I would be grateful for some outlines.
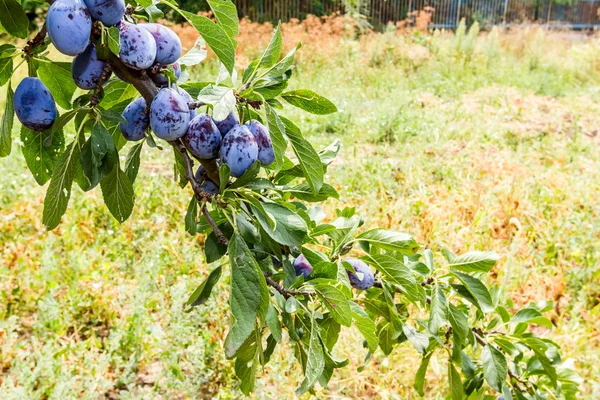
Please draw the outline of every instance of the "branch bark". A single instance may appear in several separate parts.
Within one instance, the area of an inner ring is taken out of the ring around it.
[[[286,298],[288,298],[292,296],[302,295],[307,296],[311,295],[311,293],[307,292],[291,290],[288,290],[275,281],[269,276],[265,275],[265,278],[268,285],[274,288],[283,296]]]

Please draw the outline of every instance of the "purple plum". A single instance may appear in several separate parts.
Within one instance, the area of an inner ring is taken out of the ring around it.
[[[90,44],[85,51],[74,58],[71,69],[73,80],[78,87],[85,90],[95,89],[101,76],[106,63],[102,61],[98,60],[96,50],[93,44]]]
[[[149,23],[145,24],[141,24],[138,26],[146,30],[154,37],[157,47],[156,57],[155,61],[160,64],[171,64],[178,60],[182,51],[182,44],[177,34],[165,26],[155,23]]]
[[[221,161],[229,166],[232,177],[241,177],[247,169],[258,159],[258,147],[255,139],[246,126],[240,125],[230,130],[228,134],[222,139],[220,152],[221,154]]]
[[[119,56],[124,64],[131,68],[139,70],[148,69],[154,64],[156,56],[156,42],[151,34],[147,30],[142,29],[137,25],[122,21],[118,25],[120,32],[120,52]]]
[[[224,120],[220,121],[215,120],[215,123],[221,133],[223,137],[231,130],[238,125],[239,125],[239,119],[235,112],[231,112]]]
[[[200,164],[197,169],[195,173],[195,177],[196,181],[200,183],[204,181],[208,178],[205,168]]]
[[[205,192],[210,195],[214,196],[219,194],[219,188],[215,183],[210,180],[207,179],[201,186],[204,191]]]
[[[127,124],[123,123],[120,124],[120,130],[126,140],[130,141],[137,141],[141,140],[145,137],[145,133],[149,125],[149,117],[146,111],[147,104],[144,98],[140,97],[129,104],[125,109],[122,115],[127,120]]]
[[[247,125],[250,131],[256,139],[259,150],[258,158],[262,165],[266,166],[271,164],[274,162],[275,158],[274,150],[268,129],[257,120],[248,121],[245,125]]]
[[[185,90],[181,88],[177,87],[177,92],[180,94],[187,104],[195,102],[192,96]],[[192,109],[189,111],[190,115],[190,119],[193,119],[198,113],[197,109]]]
[[[92,21],[88,9],[82,0],[56,0],[50,7],[47,14],[46,21],[47,31],[51,41],[58,51],[66,55],[75,56],[85,51],[88,45],[92,26]]]
[[[181,138],[187,131],[190,119],[189,109],[186,101],[175,90],[167,88],[162,88],[151,103],[150,120],[151,127],[156,136],[164,140],[171,141]]]
[[[293,265],[297,276],[303,275],[305,279],[309,276],[312,271],[312,266],[308,261],[304,255],[300,254],[294,261]]]
[[[30,130],[40,132],[49,129],[53,124],[57,116],[57,108],[53,96],[39,78],[27,77],[22,80],[16,89],[14,95],[14,107],[17,117],[22,124]]]
[[[163,72],[160,72],[156,73],[151,73],[149,74],[154,82],[161,87],[167,86],[168,84],[168,80],[166,76]],[[176,78],[179,79],[181,75],[181,68],[179,63],[177,62],[176,62],[171,65],[173,67],[174,73]],[[168,66],[164,65],[160,67],[163,68],[168,68],[166,67]]]
[[[373,286],[374,282],[374,275],[372,271],[367,264],[360,260],[354,259],[348,259],[343,261],[345,261],[351,265],[354,269],[355,273],[347,271],[351,286],[355,288],[360,290],[364,290],[368,289]]]
[[[209,115],[204,113],[198,115],[190,121],[187,133],[182,138],[183,142],[193,156],[199,159],[213,159],[218,157],[221,143],[221,134]]]
[[[111,26],[115,25],[123,18],[126,7],[124,0],[83,0],[87,6],[92,17],[95,20],[101,21],[106,26]]]

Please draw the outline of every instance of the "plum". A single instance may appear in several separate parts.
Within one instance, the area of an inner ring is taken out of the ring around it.
[[[120,130],[126,140],[130,141],[138,141],[143,139],[149,124],[149,117],[147,112],[145,112],[147,104],[144,98],[140,97],[129,104],[124,110],[122,115],[127,121],[127,123],[120,123]]]
[[[255,139],[246,126],[238,126],[234,128],[222,139],[220,152],[221,154],[221,161],[229,166],[232,177],[241,177],[247,169],[258,159],[258,146]]]
[[[88,45],[92,26],[92,21],[87,8],[83,1],[79,0],[56,0],[50,7],[47,14],[46,21],[47,31],[51,41],[58,51],[66,55],[75,56],[85,51]]]
[[[177,87],[177,91],[182,97],[187,104],[195,102],[193,98],[188,92],[181,88]],[[190,112],[190,119],[191,119],[195,118],[198,113],[197,109],[190,109],[189,114]]]
[[[167,86],[168,84],[168,80],[166,76],[163,72],[159,72],[157,73],[151,73],[149,74],[154,82],[158,85],[162,87]],[[173,67],[174,73],[176,78],[179,79],[181,75],[181,68],[179,63],[177,62],[176,62],[171,65]],[[162,64],[161,68],[166,68],[169,66],[163,65]]]
[[[220,191],[219,192],[219,187],[213,182],[212,181],[207,179],[201,186],[204,191],[205,192],[210,195],[218,195]]]
[[[259,150],[258,158],[262,165],[268,166],[274,162],[275,158],[274,150],[268,129],[257,120],[248,121],[245,125],[247,125],[250,131],[256,139]]]
[[[18,119],[24,126],[31,130],[40,132],[49,129],[53,124],[57,116],[57,108],[53,96],[39,78],[27,77],[22,80],[16,89],[14,96],[14,108]]]
[[[159,92],[151,104],[150,117],[150,122],[152,130],[159,138],[169,141],[175,140],[181,138],[187,131],[190,120],[190,115],[187,103],[175,90],[167,88],[162,88]]]
[[[224,120],[220,121],[215,121],[216,126],[217,126],[221,133],[223,137],[231,130],[238,125],[239,125],[239,119],[235,112],[231,112]]]
[[[296,276],[304,275],[305,280],[306,279],[312,271],[312,266],[308,261],[304,255],[300,254],[294,261],[293,265],[296,273]]]
[[[126,7],[124,0],[83,0],[85,3],[93,19],[101,21],[106,26],[112,26],[117,24],[124,16]]]
[[[123,63],[129,67],[134,69],[141,70],[150,68],[154,63],[157,51],[156,42],[151,34],[147,30],[142,29],[137,25],[122,21],[118,25],[120,32],[120,51],[119,56]]]
[[[193,156],[199,159],[213,159],[218,157],[221,143],[221,134],[209,115],[204,113],[198,115],[190,121],[187,133],[182,138],[183,142]]]
[[[182,51],[182,45],[178,36],[170,29],[160,24],[154,23],[146,23],[138,26],[146,30],[154,37],[157,47],[156,57],[155,61],[160,64],[171,64],[178,60]]]
[[[199,165],[195,173],[195,177],[196,181],[200,183],[206,180],[208,176],[207,175],[205,168],[201,165]]]
[[[364,290],[368,289],[373,286],[374,282],[374,275],[371,269],[363,261],[355,259],[348,259],[343,261],[345,261],[351,265],[354,269],[356,273],[351,272],[347,271],[351,286],[355,288],[360,290]]]
[[[100,60],[98,60],[96,50],[93,44],[90,44],[85,51],[74,58],[71,69],[73,80],[78,87],[85,90],[95,89],[101,76],[106,63]]]

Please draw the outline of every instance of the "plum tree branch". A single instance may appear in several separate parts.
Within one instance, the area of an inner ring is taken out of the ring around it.
[[[29,56],[32,55],[33,50],[38,46],[44,43],[47,33],[47,29],[46,24],[45,22],[40,30],[33,39],[29,40],[23,50],[24,53]]]
[[[269,275],[265,274],[265,278],[268,285],[272,287],[280,293],[280,294],[286,298],[288,298],[292,296],[299,296],[297,295],[309,296],[312,294],[308,292],[306,292],[286,289],[278,283],[272,279]]]

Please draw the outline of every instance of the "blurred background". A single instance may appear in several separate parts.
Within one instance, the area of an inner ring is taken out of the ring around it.
[[[342,199],[322,205],[327,216],[335,217],[334,209],[353,205],[365,218],[367,227],[377,226],[412,232],[420,243],[438,253],[444,247],[456,252],[493,249],[503,257],[489,278],[499,284],[513,308],[539,300],[553,301],[553,329],[537,328],[542,335],[559,343],[584,378],[581,398],[600,398],[600,57],[600,38],[593,28],[598,22],[597,1],[495,1],[392,1],[359,3],[239,0],[241,27],[236,64],[241,70],[267,47],[275,20],[281,20],[286,51],[302,41],[291,88],[309,88],[332,99],[341,111],[329,116],[313,116],[290,108],[281,113],[295,121],[318,150],[339,138],[344,146],[326,178],[339,191]],[[172,152],[146,148],[136,186],[136,204],[132,217],[121,226],[108,214],[98,190],[83,194],[76,186],[67,212],[57,230],[47,233],[41,222],[45,188],[36,185],[23,160],[17,125],[11,156],[0,160],[0,398],[5,399],[203,399],[241,398],[232,367],[221,349],[227,329],[227,280],[223,278],[207,304],[184,314],[183,303],[209,272],[202,250],[204,237],[185,234],[183,221],[190,195],[173,181]],[[358,331],[345,330],[339,342],[338,355],[350,358],[350,365],[335,374],[328,390],[318,388],[314,398],[351,399],[418,399],[412,384],[421,357],[408,344],[386,357],[379,352],[358,372],[366,354]],[[259,371],[255,399],[291,398],[302,376],[289,347],[278,347],[265,371]],[[426,380],[426,399],[441,399],[446,396],[445,363],[433,356]],[[191,72],[191,81],[213,81],[220,69],[213,54]],[[199,36],[194,29],[167,14],[166,19],[189,50]],[[182,1],[182,8],[205,13],[204,1]],[[32,28],[45,12],[31,1]],[[28,73],[23,67],[13,78],[13,86]],[[0,109],[4,109],[5,88],[0,89]],[[52,59],[67,60],[53,50]]]

